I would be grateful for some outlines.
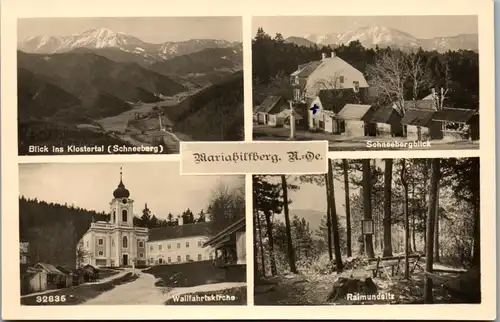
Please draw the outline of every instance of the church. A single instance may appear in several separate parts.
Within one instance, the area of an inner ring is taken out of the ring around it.
[[[109,222],[104,221],[92,222],[90,228],[82,237],[77,248],[77,266],[88,264],[99,267],[112,267],[129,266],[133,263],[137,266],[180,263],[212,259],[215,251],[210,247],[203,247],[204,242],[208,239],[206,226],[210,223],[206,222],[187,224],[183,225],[181,216],[179,219],[178,226],[157,228],[151,229],[134,226],[134,201],[130,197],[130,191],[124,186],[122,172],[120,168],[120,180],[118,186],[113,192],[113,197],[110,202],[110,218]]]

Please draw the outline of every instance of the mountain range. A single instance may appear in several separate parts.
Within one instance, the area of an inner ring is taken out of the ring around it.
[[[166,42],[158,44],[149,43],[145,42],[134,36],[104,28],[95,28],[81,33],[67,36],[39,36],[31,37],[23,41],[18,44],[18,49],[25,52],[30,53],[48,54],[68,52],[81,48],[96,50],[104,55],[111,54],[119,55],[116,50],[120,51],[122,55],[139,56],[145,61],[151,63],[168,59],[176,56],[189,54],[195,52],[208,48],[228,48],[241,46],[241,43],[215,39],[194,39],[178,42]]]
[[[420,39],[408,33],[392,28],[375,25],[368,25],[349,32],[341,33],[311,34],[301,37],[296,35],[288,37],[285,41],[296,44],[300,46],[327,45],[334,46],[347,45],[351,42],[357,40],[366,48],[374,48],[375,46],[384,47],[390,46],[405,49],[416,49],[420,47],[425,50],[443,52],[450,50],[458,50],[460,49],[478,51],[478,34],[462,34],[454,36],[444,37],[437,37],[426,39]]]

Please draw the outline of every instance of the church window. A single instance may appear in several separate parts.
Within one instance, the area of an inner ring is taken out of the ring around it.
[[[89,247],[89,242],[87,240],[86,245],[86,247]]]
[[[168,263],[171,263],[171,257],[168,257],[167,259]]]
[[[139,248],[143,248],[144,247],[144,243],[141,241],[139,241]]]
[[[149,263],[152,264],[154,263],[154,258],[149,258]]]
[[[190,255],[186,255],[186,261],[189,261],[190,259]]]
[[[114,244],[114,239],[111,240],[111,244],[114,248],[115,242]]]
[[[198,254],[198,261],[201,261],[202,259],[202,255],[200,254]]]
[[[163,264],[163,258],[160,257],[158,260],[159,265],[160,264]]]
[[[139,257],[142,258],[144,257],[144,254],[143,253],[139,253]]]
[[[181,255],[177,256],[177,262],[181,262],[181,256],[179,256]]]
[[[123,248],[127,248],[128,246],[128,240],[126,236],[124,236],[123,239],[122,243],[123,247]]]
[[[200,239],[198,242],[198,247],[201,247],[202,246],[202,242]]]
[[[99,251],[98,254],[99,256],[103,256],[104,255],[103,251]]]
[[[102,246],[104,242],[105,241],[101,238],[99,238],[98,241],[98,245]]]
[[[150,245],[150,251],[153,251],[153,245]]]
[[[162,249],[162,245],[160,243],[159,248],[160,252]]]
[[[127,222],[127,210],[125,209],[123,210],[122,211],[122,220],[123,222]]]
[[[116,210],[113,210],[113,223],[116,223]]]
[[[186,248],[189,248],[189,242],[186,242]]]
[[[170,249],[171,249],[171,244],[167,244],[167,248]]]
[[[177,248],[180,248],[181,246],[181,244],[179,243],[177,243]]]

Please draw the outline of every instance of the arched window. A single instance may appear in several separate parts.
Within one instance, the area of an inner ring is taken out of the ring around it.
[[[125,209],[123,210],[122,211],[122,220],[123,222],[127,222],[127,210]]]
[[[113,214],[112,223],[116,223],[116,210],[113,210]]]
[[[128,240],[126,236],[123,236],[123,240],[122,245],[123,243],[123,248],[127,248],[128,246]]]

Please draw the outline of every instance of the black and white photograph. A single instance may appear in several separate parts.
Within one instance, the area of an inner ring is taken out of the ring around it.
[[[479,193],[479,157],[466,158],[396,159],[329,159],[328,173],[321,175],[253,175],[254,257],[254,305],[331,305],[396,304],[481,304],[481,278],[480,251],[481,247]]]
[[[20,271],[21,305],[247,305],[246,268],[245,177],[238,176],[179,176],[179,162],[119,163],[37,163],[20,165],[19,219],[20,223]]]
[[[177,154],[181,141],[241,141],[244,137],[242,18],[229,17],[161,17],[69,18],[30,18],[18,19],[18,49],[17,53],[18,87],[18,155],[103,154]]]
[[[252,17],[253,140],[328,140],[330,151],[375,150],[438,150],[479,149],[479,77],[478,16],[441,16],[405,15],[401,16],[280,16]]]

